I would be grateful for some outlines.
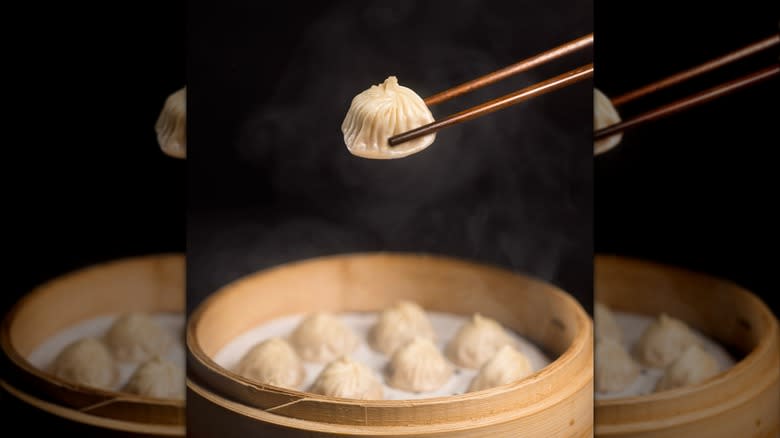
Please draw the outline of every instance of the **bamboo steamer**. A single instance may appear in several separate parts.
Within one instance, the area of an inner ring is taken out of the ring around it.
[[[780,431],[780,352],[777,319],[761,300],[746,290],[728,281],[697,273],[649,262],[613,256],[600,255],[595,261],[596,300],[615,310],[656,317],[661,311],[684,321],[742,357],[734,367],[701,384],[637,397],[595,401],[595,433],[597,437],[621,438],[634,437],[650,438],[693,437],[725,438],[732,437],[777,438]]]
[[[124,259],[96,265],[64,275],[37,287],[17,303],[3,320],[0,342],[3,352],[4,372],[0,384],[6,392],[22,403],[70,422],[84,425],[85,429],[110,431],[114,435],[130,434],[134,436],[185,436],[184,401],[164,400],[82,386],[63,380],[36,368],[25,359],[36,347],[55,334],[78,322],[107,314],[135,311],[156,312],[184,312],[185,276],[184,256],[180,254],[163,254]]]
[[[376,253],[331,256],[287,264],[251,275],[223,287],[202,303],[189,319],[187,330],[188,368],[188,431],[190,436],[230,438],[252,436],[296,437],[352,436],[395,437],[587,437],[592,436],[593,382],[592,322],[573,297],[544,282],[496,268],[438,256]],[[416,400],[354,401],[253,383],[216,364],[212,358],[224,345],[248,329],[280,316],[321,310],[337,312],[378,311],[402,298],[415,301],[428,310],[468,315],[477,312],[490,316],[546,350],[556,360],[527,379],[499,387],[455,396]]]

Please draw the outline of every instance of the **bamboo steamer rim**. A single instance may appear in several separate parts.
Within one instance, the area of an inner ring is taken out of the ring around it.
[[[17,351],[11,338],[11,329],[18,315],[27,304],[39,299],[56,288],[61,283],[114,267],[138,263],[147,263],[151,261],[184,260],[184,254],[171,252],[127,257],[100,262],[76,269],[50,279],[38,285],[16,302],[3,319],[0,331],[0,347],[9,361],[23,372],[37,379],[47,381],[59,387],[70,391],[104,397],[109,399],[98,404],[102,405],[115,402],[123,402],[139,404],[150,404],[175,408],[184,409],[186,401],[180,400],[150,397],[114,390],[109,390],[81,384],[60,378],[48,371],[37,368]]]
[[[360,252],[322,256],[295,261],[260,270],[232,281],[221,287],[201,302],[188,318],[186,336],[189,360],[195,360],[212,374],[226,376],[251,391],[267,391],[288,396],[296,400],[301,399],[324,402],[336,405],[348,405],[369,408],[393,408],[441,405],[459,401],[474,401],[520,391],[557,373],[573,359],[592,352],[592,323],[590,317],[572,296],[555,286],[539,279],[505,269],[464,259],[425,253],[387,252]],[[455,395],[408,400],[359,400],[327,396],[304,391],[257,383],[217,364],[203,349],[196,338],[196,333],[201,320],[212,304],[221,298],[240,291],[239,285],[251,283],[262,277],[279,271],[295,269],[310,263],[332,261],[377,258],[389,258],[397,260],[433,260],[463,267],[477,268],[482,271],[491,271],[499,274],[516,276],[530,282],[545,286],[545,292],[553,294],[574,310],[576,323],[575,334],[568,347],[548,365],[523,379],[488,389]],[[272,411],[278,408],[266,409],[242,404],[232,400],[224,401],[278,417],[293,419],[297,421],[309,421],[308,419],[279,415]],[[199,382],[195,383],[196,376],[188,376],[188,387],[203,389]],[[532,411],[546,403],[552,405],[553,401],[544,399],[535,406],[530,406],[526,409]],[[205,387],[206,392],[214,390]]]
[[[761,318],[766,324],[765,335],[732,367],[703,382],[640,396],[636,396],[594,400],[597,420],[600,410],[614,412],[621,410],[639,410],[653,406],[667,405],[678,403],[689,397],[717,396],[720,389],[733,382],[735,378],[743,380],[768,363],[768,357],[777,352],[780,341],[778,323],[777,319],[765,303],[751,292],[732,281],[694,270],[679,267],[664,263],[637,258],[610,254],[599,254],[595,255],[594,273],[599,276],[600,267],[623,265],[639,271],[668,273],[680,278],[694,278],[717,283],[726,287],[733,294],[748,303],[759,312]],[[682,412],[663,419],[663,428],[671,428],[714,417],[744,403],[770,386],[746,387],[744,393],[718,404],[697,410]],[[627,434],[651,433],[657,431],[660,425],[658,419],[634,420],[623,423],[596,423],[597,435]],[[768,380],[777,384],[776,378]]]
[[[611,406],[635,404],[650,402],[656,402],[679,398],[682,395],[691,393],[693,389],[701,391],[705,391],[730,379],[732,374],[740,373],[754,364],[758,356],[769,353],[773,346],[772,338],[763,337],[756,346],[732,367],[708,380],[699,384],[675,388],[640,396],[596,400],[596,406]],[[694,275],[718,280],[722,284],[730,286],[735,293],[743,294],[745,298],[751,301],[759,308],[765,311],[767,315],[773,315],[767,305],[746,289],[731,281],[706,274],[662,263],[635,258],[615,255],[597,254],[596,263],[608,263],[619,260],[638,266],[648,267],[652,269],[678,273],[685,275]],[[771,330],[777,331],[778,327],[777,318],[768,318]]]
[[[61,418],[96,427],[123,432],[128,432],[136,434],[152,434],[155,436],[185,436],[185,425],[163,425],[143,423],[138,423],[97,416],[42,400],[19,389],[0,378],[0,388],[16,398],[38,409]]]
[[[437,436],[456,434],[460,437],[469,436],[474,427],[485,428],[504,424],[518,417],[518,412],[505,411],[491,417],[482,417],[443,424],[432,423],[421,425],[395,425],[391,426],[375,425],[326,423],[280,415],[230,400],[188,379],[187,384],[189,390],[195,395],[229,412],[258,421],[293,430],[309,433],[316,433],[321,432],[329,435],[346,436],[391,436],[396,437],[419,436],[433,434]],[[578,436],[592,436],[592,422],[588,427],[586,433]],[[489,432],[481,431],[480,436],[493,436]],[[528,413],[533,413],[535,409],[527,408]]]

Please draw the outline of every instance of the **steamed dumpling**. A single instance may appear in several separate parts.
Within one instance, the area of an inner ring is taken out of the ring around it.
[[[401,301],[391,307],[386,309],[381,313],[377,322],[372,328],[369,335],[369,342],[372,348],[387,355],[391,354],[401,345],[405,344],[416,336],[434,340],[435,332],[423,309],[415,303],[407,301]]]
[[[611,311],[603,304],[596,302],[595,305],[594,311],[595,333],[597,341],[603,339],[612,339],[618,342],[622,342],[622,335],[621,330],[616,321]]]
[[[124,391],[148,397],[183,400],[185,398],[186,384],[185,377],[183,369],[173,363],[159,357],[155,357],[141,365],[137,368],[125,386]]]
[[[345,356],[330,363],[324,368],[315,381],[310,390],[315,393],[335,397],[368,400],[382,400],[384,391],[382,384],[373,371],[368,367]]]
[[[330,313],[320,312],[309,316],[300,323],[290,337],[290,341],[303,360],[311,362],[325,363],[350,353],[358,346],[359,341],[356,335],[336,317]]]
[[[52,371],[55,376],[73,383],[108,390],[112,389],[118,383],[119,375],[119,369],[107,346],[96,338],[85,338],[71,343],[62,350],[55,359],[52,366]]]
[[[155,125],[155,129],[159,146],[164,153],[170,156],[182,159],[186,158],[186,87],[175,92],[168,97],[165,102],[162,110]]]
[[[143,362],[155,356],[164,356],[172,345],[174,341],[172,336],[164,329],[149,315],[142,313],[130,313],[121,316],[114,322],[108,331],[105,338],[107,344],[117,359],[126,362]]]
[[[531,365],[528,359],[525,355],[509,345],[505,345],[489,360],[481,367],[478,373],[471,382],[468,391],[477,391],[505,384],[519,380],[529,375],[533,372]]]
[[[665,367],[678,358],[686,348],[693,344],[698,344],[699,340],[685,323],[662,313],[643,333],[636,345],[636,353],[640,361],[649,366],[659,368]]]
[[[341,127],[345,143],[350,153],[364,158],[379,159],[401,158],[419,152],[434,142],[436,134],[431,134],[391,147],[386,140],[390,137],[433,122],[434,118],[423,100],[412,90],[399,84],[396,76],[390,76],[382,84],[374,85],[357,95],[353,100]]]
[[[620,342],[610,338],[602,338],[596,342],[595,357],[595,386],[597,392],[618,392],[623,390],[636,381],[640,373],[640,366],[634,360]]]
[[[288,388],[296,388],[301,384],[305,377],[303,362],[290,344],[281,338],[272,338],[259,343],[250,349],[241,359],[236,372],[246,378],[265,384]]]
[[[608,126],[621,122],[621,119],[616,109],[609,98],[599,90],[594,88],[594,130],[599,130]],[[610,150],[619,144],[622,139],[623,133],[618,133],[605,138],[600,139],[594,142],[594,152],[596,156]]]
[[[396,350],[390,361],[390,373],[388,384],[395,388],[411,392],[427,392],[436,390],[448,382],[454,370],[430,339],[417,337]]]
[[[478,369],[498,351],[503,346],[513,344],[513,340],[499,323],[492,319],[484,317],[477,313],[459,329],[455,336],[448,344],[446,348],[447,356],[457,365],[465,368]]]
[[[696,343],[687,347],[683,353],[673,362],[666,368],[665,373],[661,380],[657,383],[655,390],[660,391],[667,390],[683,386],[697,384],[719,373],[719,366],[716,359]]]

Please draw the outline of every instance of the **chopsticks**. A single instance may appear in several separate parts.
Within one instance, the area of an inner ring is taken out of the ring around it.
[[[388,138],[388,145],[393,146],[436,132],[441,129],[468,121],[564,87],[593,76],[593,64],[591,63],[562,74],[500,97],[406,132]],[[424,99],[426,105],[431,106],[494,83],[585,48],[593,44],[593,34],[591,33],[557,47],[444,91]]]
[[[774,65],[756,71],[728,82],[713,87],[654,109],[601,129],[594,133],[594,141],[667,116],[699,105],[771,78],[780,74],[780,65]],[[780,35],[773,35],[717,58],[642,87],[619,96],[611,100],[613,105],[617,107],[671,86],[696,77],[754,54],[780,44]]]
[[[780,66],[772,66],[744,76],[732,81],[719,85],[685,98],[675,101],[613,125],[606,127],[595,132],[594,139],[597,140],[621,132],[625,130],[684,110],[710,101],[722,96],[754,84],[771,78],[780,74]]]

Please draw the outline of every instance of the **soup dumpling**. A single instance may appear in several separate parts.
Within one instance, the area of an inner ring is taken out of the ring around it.
[[[186,86],[168,96],[164,104],[155,126],[155,130],[159,146],[164,153],[175,158],[185,159],[187,151],[186,142]]]
[[[288,388],[297,388],[303,381],[306,374],[302,360],[291,345],[282,338],[272,338],[261,342],[251,348],[241,359],[236,369],[237,373],[248,379],[265,384]]]
[[[290,337],[290,341],[302,359],[309,362],[326,363],[348,354],[355,350],[359,343],[359,339],[342,321],[332,314],[324,312],[318,312],[308,316],[298,325]]]
[[[604,338],[596,341],[595,356],[595,373],[594,378],[596,391],[604,393],[618,392],[623,390],[636,381],[640,373],[640,366],[630,355],[621,343],[611,338]]]
[[[453,367],[439,351],[437,347],[427,338],[417,337],[396,350],[392,356],[390,363],[390,372],[388,384],[395,388],[411,392],[427,392],[437,390],[449,381],[454,371]]]
[[[396,76],[390,76],[381,84],[372,86],[354,97],[341,127],[345,143],[350,153],[360,157],[374,159],[388,159],[401,158],[419,152],[432,144],[436,137],[435,133],[414,139],[391,147],[388,143],[388,138],[407,131],[434,122],[433,116],[423,100],[412,90],[399,84]]]
[[[446,353],[450,360],[457,365],[465,368],[478,369],[498,351],[503,345],[513,345],[514,343],[510,336],[498,322],[476,313],[468,322],[461,326],[455,336],[448,344],[446,348]]]
[[[145,361],[155,356],[165,356],[174,343],[173,336],[169,333],[150,316],[144,313],[129,313],[121,316],[111,325],[105,337],[105,341],[116,358],[120,361],[138,363]]]
[[[608,307],[596,301],[594,310],[595,336],[597,340],[608,338],[620,342],[622,341],[622,335],[621,330],[615,319],[613,314]]]
[[[159,357],[155,357],[150,360],[140,365],[135,371],[124,388],[124,391],[148,397],[183,400],[185,398],[186,386],[186,381],[183,369],[175,364]]]
[[[617,123],[621,122],[621,118],[619,114],[609,98],[599,90],[594,88],[594,129],[599,130]],[[594,154],[597,155],[607,152],[618,145],[622,139],[623,133],[619,133],[594,141]]]
[[[521,379],[529,375],[533,372],[530,362],[525,355],[509,345],[505,345],[489,360],[481,367],[478,373],[473,379],[470,384],[469,391],[477,391],[510,383]]]
[[[423,309],[415,303],[408,301],[401,301],[381,312],[376,324],[372,328],[369,334],[369,342],[372,348],[387,355],[391,355],[398,347],[408,342],[416,336],[424,337],[431,340],[435,340],[435,333],[432,325]]]
[[[636,353],[640,361],[649,366],[659,368],[665,367],[678,358],[687,347],[700,342],[697,337],[684,322],[662,313],[642,334],[635,347]]]
[[[319,394],[335,397],[368,400],[382,400],[384,391],[382,384],[372,369],[345,356],[330,363],[320,373],[309,391]]]
[[[54,375],[62,379],[77,384],[108,390],[112,389],[119,381],[119,368],[107,346],[99,340],[94,338],[85,338],[71,343],[64,348],[57,356],[52,365],[51,370]]]
[[[699,383],[719,373],[719,366],[717,360],[696,343],[688,346],[680,356],[666,368],[664,376],[658,382],[655,388],[656,392]]]

